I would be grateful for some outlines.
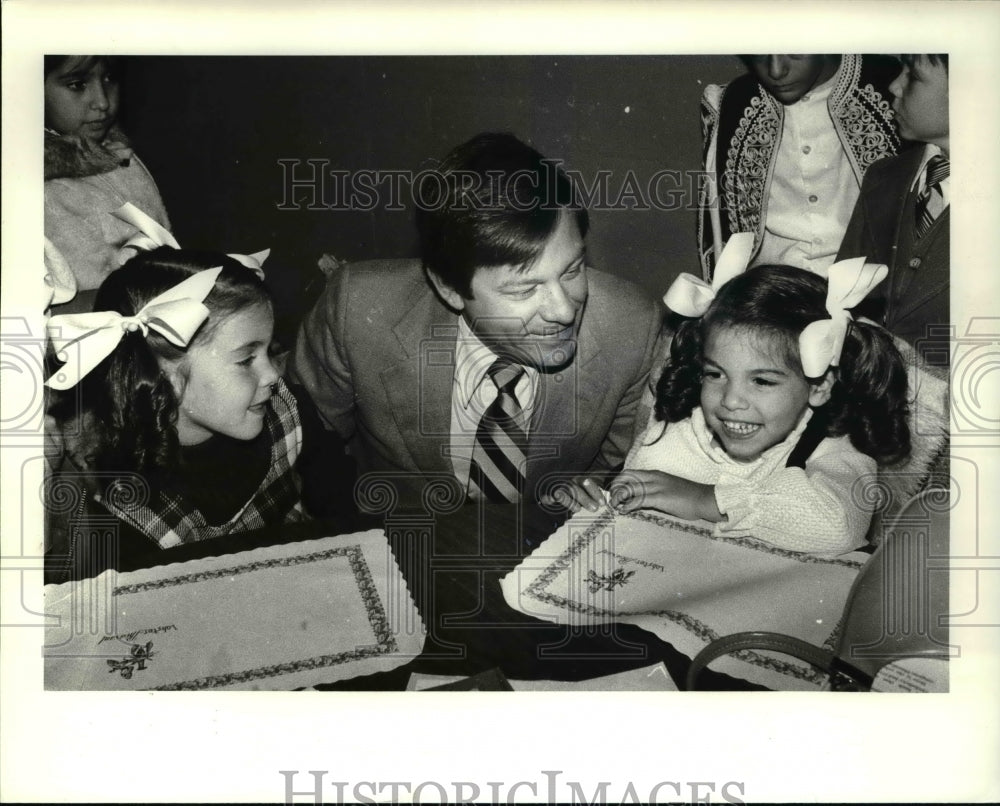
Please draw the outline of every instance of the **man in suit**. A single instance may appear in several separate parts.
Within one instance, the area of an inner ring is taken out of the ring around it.
[[[868,170],[837,259],[861,256],[888,265],[890,274],[880,293],[858,312],[880,321],[893,334],[918,347],[917,341],[942,335],[949,323],[950,180],[949,176],[948,55],[924,54],[901,57],[904,69],[889,87],[894,96],[895,118],[901,138],[925,144],[876,163]],[[946,360],[944,351],[934,350],[934,354]]]
[[[290,375],[309,390],[328,426],[339,432],[358,461],[360,474],[376,473],[404,491],[431,478],[452,480],[469,498],[495,501],[552,500],[555,487],[577,475],[609,475],[623,460],[636,429],[635,421],[658,346],[662,308],[630,283],[587,267],[584,242],[589,220],[562,168],[508,134],[482,134],[453,150],[432,175],[427,175],[415,194],[422,261],[369,261],[340,268],[304,321],[291,362]]]

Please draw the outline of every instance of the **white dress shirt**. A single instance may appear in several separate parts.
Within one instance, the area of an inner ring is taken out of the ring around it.
[[[464,489],[468,488],[472,454],[479,423],[486,410],[497,397],[498,390],[487,374],[487,370],[499,358],[471,330],[464,318],[460,316],[455,355],[455,371],[452,391],[450,441],[449,452],[455,476]],[[515,386],[515,394],[525,416],[525,422],[529,424],[536,397],[538,385],[538,370],[525,365],[525,372]]]

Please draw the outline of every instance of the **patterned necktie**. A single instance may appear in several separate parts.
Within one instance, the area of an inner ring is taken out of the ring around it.
[[[470,488],[478,488],[489,500],[500,503],[519,501],[524,490],[527,438],[523,422],[524,414],[515,394],[515,387],[525,371],[523,367],[505,358],[499,358],[487,369],[487,374],[499,390],[497,396],[484,413],[477,431],[470,472]]]
[[[915,204],[916,234],[919,239],[927,232],[934,221],[944,209],[944,201],[940,183],[949,176],[950,166],[948,159],[940,155],[936,155],[928,161],[926,168],[926,179],[924,189],[918,196]]]

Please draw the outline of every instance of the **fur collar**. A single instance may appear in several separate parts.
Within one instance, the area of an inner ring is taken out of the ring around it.
[[[116,126],[110,130],[102,144],[96,145],[78,135],[62,135],[46,130],[44,142],[44,180],[62,178],[80,178],[109,172],[117,168],[128,165],[132,155],[128,139]]]

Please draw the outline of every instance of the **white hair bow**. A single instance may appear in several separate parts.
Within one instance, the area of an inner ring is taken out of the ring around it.
[[[887,265],[866,263],[864,256],[836,262],[829,268],[826,308],[831,318],[812,322],[801,333],[799,339],[800,356],[804,373],[809,379],[823,376],[829,367],[838,365],[851,318],[848,309],[853,308],[880,282],[888,275]]]
[[[65,362],[45,384],[52,388],[64,391],[74,386],[115,349],[125,333],[141,330],[145,337],[152,329],[177,346],[185,347],[210,313],[203,301],[211,291],[222,268],[218,267],[194,274],[151,300],[133,316],[124,316],[114,311],[59,315],[50,318],[47,324],[47,331],[55,349],[57,358]]]
[[[754,243],[754,233],[742,232],[731,235],[719,258],[711,284],[689,273],[681,273],[674,281],[662,299],[670,310],[687,317],[700,317],[706,312],[719,289],[729,280],[745,271],[752,255]]]
[[[148,251],[165,245],[176,249],[181,248],[171,233],[149,216],[128,201],[110,214],[133,225],[140,232],[124,244],[123,249],[131,248],[137,251]],[[271,252],[269,248],[249,255],[231,254],[227,255],[251,270],[262,280],[264,280],[263,264]]]
[[[266,249],[249,255],[230,253],[227,256],[234,259],[253,272],[263,281],[265,277],[263,269],[263,264],[270,254],[270,249]]]
[[[60,251],[49,239],[44,238],[44,280],[45,284],[43,293],[45,300],[42,310],[46,310],[52,305],[58,305],[70,300],[77,294],[77,282],[65,258]]]

